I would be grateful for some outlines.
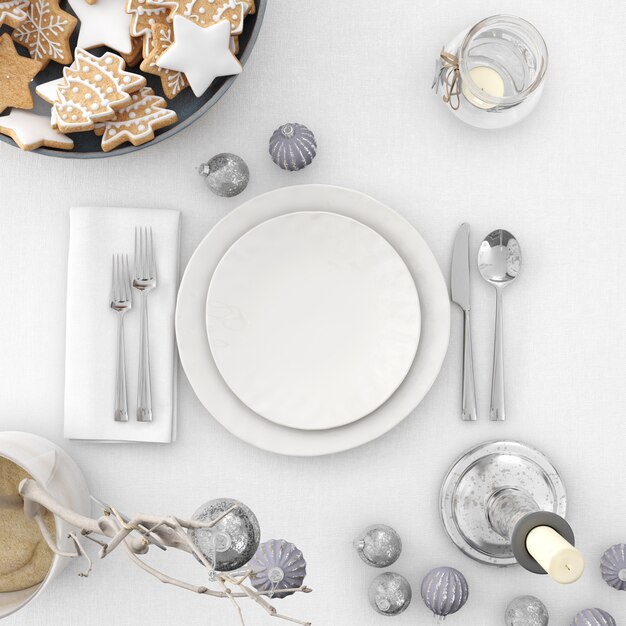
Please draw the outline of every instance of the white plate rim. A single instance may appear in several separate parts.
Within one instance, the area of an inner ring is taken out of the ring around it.
[[[180,284],[175,317],[176,336],[181,363],[192,388],[203,405],[218,422],[239,439],[266,451],[293,456],[317,456],[345,451],[368,443],[388,432],[409,415],[421,402],[438,376],[447,351],[450,329],[450,307],[447,286],[433,253],[415,228],[394,210],[363,193],[342,187],[320,184],[306,184],[279,188],[251,199],[229,213],[212,228],[192,254]],[[205,302],[212,273],[211,264],[216,265],[224,251],[247,230],[271,217],[303,210],[324,210],[352,217],[374,229],[392,245],[404,260],[415,281],[420,300],[422,329],[415,362],[403,383],[388,401],[367,417],[342,427],[319,431],[305,431],[278,426],[254,413],[234,396],[219,374],[212,359],[205,324]],[[202,283],[201,289],[195,283],[196,279]]]
[[[341,427],[365,417],[378,408],[392,396],[405,379],[411,367],[416,355],[421,331],[421,309],[419,299],[419,295],[411,274],[406,264],[391,244],[375,230],[353,218],[336,213],[324,211],[300,211],[278,216],[264,221],[242,234],[225,253],[216,266],[213,275],[218,272],[226,257],[241,240],[256,230],[271,222],[285,218],[286,216],[318,214],[334,216],[354,223],[372,233],[389,247],[391,253],[399,262],[408,275],[416,302],[415,320],[417,328],[410,359],[403,371],[386,394],[383,400],[375,406],[360,414],[352,416],[341,424],[317,426],[309,426],[292,424],[264,415],[261,411],[256,411],[260,416],[279,425],[290,428],[295,428],[303,430],[324,430]],[[211,342],[209,322],[211,303],[211,286],[214,282],[212,277],[207,293],[205,318],[206,330],[213,359],[221,376],[233,393],[241,398],[244,403],[248,405],[251,410],[255,411],[254,407],[247,402],[233,389],[220,369],[219,363],[215,356]]]

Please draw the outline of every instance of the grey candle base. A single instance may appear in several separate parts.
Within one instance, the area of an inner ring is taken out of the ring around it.
[[[554,513],[543,511],[538,511],[525,516],[516,524],[511,537],[511,544],[514,555],[518,563],[527,570],[539,574],[545,574],[547,573],[535,559],[530,554],[527,549],[526,542],[529,533],[535,528],[542,526],[546,526],[552,528],[573,546],[575,545],[575,539],[573,531],[568,522],[562,517]]]
[[[542,453],[527,445],[513,441],[495,441],[478,445],[467,452],[455,462],[443,481],[440,494],[440,510],[443,524],[451,539],[464,554],[480,562],[500,566],[512,565],[518,563],[511,541],[515,524],[527,517],[543,510],[561,517],[565,517],[567,501],[565,488],[557,470]]]

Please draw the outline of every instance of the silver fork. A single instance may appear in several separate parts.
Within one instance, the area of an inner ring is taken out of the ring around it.
[[[126,384],[125,357],[124,322],[124,314],[132,308],[132,299],[130,283],[130,275],[127,255],[114,254],[112,265],[111,308],[118,314],[117,352],[117,358],[114,417],[115,421],[128,422],[128,414]]]
[[[151,385],[150,372],[149,337],[147,299],[149,292],[157,286],[156,274],[156,268],[153,245],[152,228],[142,227],[135,227],[135,272],[132,286],[140,292],[141,298],[140,344],[139,361],[139,370],[137,404],[137,421],[152,422]]]

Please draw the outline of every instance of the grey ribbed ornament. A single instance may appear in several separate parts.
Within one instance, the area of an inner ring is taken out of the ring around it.
[[[409,583],[402,575],[391,572],[386,572],[376,577],[370,585],[368,595],[370,604],[374,610],[380,614],[388,616],[393,616],[401,614],[410,604],[412,597],[412,591]]]
[[[616,626],[616,622],[614,618],[604,610],[597,608],[588,608],[590,609],[585,609],[576,614],[570,626]]]
[[[272,160],[284,170],[297,171],[302,169],[311,163],[316,156],[317,144],[314,134],[306,126],[296,123],[287,123],[275,130],[269,141],[269,152]]]
[[[236,500],[228,498],[219,498],[210,501],[201,506],[192,516],[193,520],[208,521],[216,519],[231,507],[237,504],[237,508],[220,520],[217,525],[210,529],[189,529],[189,536],[194,544],[217,571],[232,571],[246,565],[254,555],[260,543],[260,530],[258,521],[254,513],[244,504]]]
[[[469,593],[468,583],[462,573],[452,567],[440,567],[432,570],[424,577],[421,587],[421,595],[425,604],[436,616],[445,617],[458,611],[464,606],[467,601]]]
[[[626,591],[626,544],[622,543],[613,545],[605,551],[601,558],[600,566],[602,577],[607,584],[617,590]]]
[[[373,567],[381,568],[388,567],[398,560],[402,550],[402,544],[399,534],[392,528],[383,524],[378,524],[367,527],[354,541],[353,544],[361,559],[367,564]]]
[[[506,626],[547,626],[549,622],[549,615],[546,607],[540,599],[530,595],[518,596],[510,602],[505,611],[505,622]]]
[[[251,582],[256,590],[262,592],[269,592],[268,597],[281,599],[293,594],[295,591],[281,593],[280,591],[286,589],[296,589],[302,586],[306,573],[306,563],[300,550],[292,543],[280,539],[267,541],[261,544],[247,567],[254,572]]]
[[[217,195],[224,197],[230,197],[235,196],[244,191],[248,184],[250,176],[249,168],[243,159],[235,154],[227,153],[220,153],[211,158],[208,162],[202,164],[197,168],[200,175],[205,177],[205,183],[210,190]]]

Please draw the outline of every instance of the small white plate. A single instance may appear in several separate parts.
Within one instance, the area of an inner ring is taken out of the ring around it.
[[[234,243],[218,264],[210,284],[207,301],[207,331],[213,358],[224,380],[236,396],[260,416],[285,427],[318,430],[341,427],[367,415],[384,403],[402,383],[416,354],[420,330],[419,298],[412,277],[400,256],[382,236],[356,220],[334,213],[310,211],[280,216],[256,226]]]
[[[180,285],[175,321],[180,360],[191,386],[201,402],[213,417],[236,437],[259,448],[279,454],[299,456],[314,456],[335,453],[365,444],[386,433],[408,416],[422,400],[437,377],[447,351],[450,327],[450,309],[448,289],[434,255],[415,228],[396,212],[367,195],[348,189],[325,185],[302,185],[282,188],[253,198],[227,214],[203,239],[189,261]],[[323,210],[351,217],[372,228],[387,240],[404,260],[414,280],[419,295],[422,321],[420,339],[415,359],[406,378],[389,400],[368,416],[340,428],[312,431],[283,427],[259,416],[234,395],[217,370],[209,345],[206,329],[206,300],[210,282],[218,263],[233,243],[253,227],[272,218],[292,212]],[[415,440],[415,448],[419,449],[420,442]]]

